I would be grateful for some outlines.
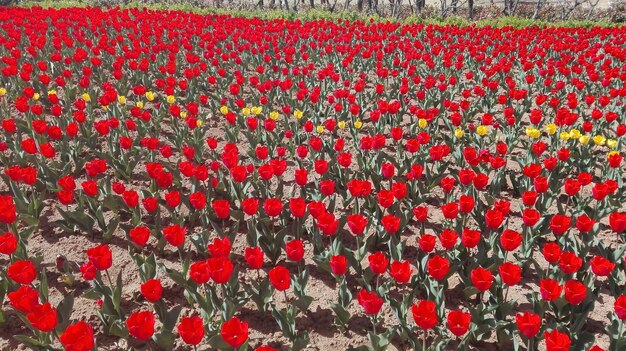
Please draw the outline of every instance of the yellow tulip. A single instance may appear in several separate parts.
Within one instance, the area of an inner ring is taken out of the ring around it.
[[[570,139],[571,135],[570,133],[564,131],[560,133],[560,139],[564,141],[566,141]]]
[[[144,103],[142,101],[138,101],[136,104],[137,107],[142,108],[144,107]]]
[[[197,120],[196,125],[197,123],[197,127],[201,127],[203,125],[203,121],[201,120]]]
[[[597,135],[593,137],[593,140],[596,145],[604,145],[606,142],[606,138],[604,136],[600,135]]]
[[[6,95],[7,91],[6,88],[0,88],[0,96],[2,96]]]
[[[612,149],[616,147],[617,147],[617,141],[614,139],[609,139],[606,141],[606,145],[610,148]]]
[[[39,93],[35,93],[33,96],[33,98],[35,101],[39,100],[40,96],[40,95]]]
[[[557,126],[554,124],[552,123],[545,126],[545,128],[546,132],[550,135],[554,135],[555,134],[557,130]]]
[[[126,103],[126,97],[124,96],[119,96],[118,99],[118,103],[122,105],[125,105]]]
[[[356,120],[354,123],[354,127],[357,129],[360,129],[361,128],[363,124],[360,120]]]
[[[150,92],[146,92],[145,95],[146,99],[151,102],[155,99],[155,97],[154,93],[149,91]]]
[[[56,90],[51,90],[46,94],[51,95],[55,95],[57,94]]]
[[[244,107],[241,111],[244,116],[247,116],[251,114],[251,112],[250,108],[245,107],[245,109]]]
[[[419,119],[418,122],[418,126],[422,129],[426,128],[428,125],[428,121],[425,119]]]
[[[166,102],[169,104],[174,104],[175,102],[175,97],[172,95],[168,95],[166,98]]]
[[[256,106],[251,108],[252,112],[254,115],[258,115],[262,113],[262,106]]]
[[[224,115],[228,114],[229,110],[227,106],[221,106],[220,108],[220,112]]]
[[[538,129],[531,127],[526,127],[525,132],[527,136],[531,138],[535,138],[535,139],[540,137],[541,133]]]
[[[590,138],[589,136],[585,135],[582,136],[578,139],[581,144],[585,145],[589,142]]]
[[[303,112],[297,109],[296,109],[293,114],[296,119],[301,119],[303,116]]]
[[[91,98],[89,94],[87,93],[83,93],[82,95],[82,99],[86,102],[90,102],[91,100]]]
[[[275,120],[273,121],[277,121],[279,118],[279,113],[276,111],[272,111],[269,115],[270,119]]]
[[[458,128],[454,131],[454,133],[455,137],[459,139],[463,138],[464,134],[464,131],[462,129]]]
[[[323,133],[324,129],[325,128],[321,125],[317,126],[316,129],[317,133],[319,133],[319,134]]]
[[[187,113],[186,111],[182,111],[180,112],[180,116],[182,119],[186,119],[187,117]]]
[[[576,139],[580,138],[581,134],[579,130],[575,129],[572,129],[570,132],[570,138],[572,139]]]
[[[484,125],[481,125],[476,128],[476,133],[480,136],[484,136],[488,134],[489,132],[489,131],[488,127]]]
[[[345,129],[346,127],[346,122],[344,121],[339,121],[338,124],[337,123],[339,129]]]

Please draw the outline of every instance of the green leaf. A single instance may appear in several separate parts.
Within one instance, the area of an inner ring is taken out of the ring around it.
[[[74,302],[74,298],[72,294],[67,294],[61,302],[57,305],[56,310],[57,308],[58,323],[56,329],[57,333],[63,332],[69,324],[71,320],[71,315],[73,308]]]
[[[128,332],[122,320],[118,319],[114,319],[110,325],[108,332],[109,335],[116,336],[123,338],[127,338],[128,336]]]
[[[369,332],[368,334],[368,338],[372,347],[374,351],[385,351],[390,343],[390,338],[391,330],[388,330],[383,333],[379,334],[374,334],[373,332]]]
[[[40,341],[28,336],[22,335],[16,335],[12,337],[21,343],[25,345],[31,346],[37,349],[40,347],[45,347],[46,345]]]
[[[309,334],[305,331],[301,333],[293,340],[291,350],[294,351],[299,351],[305,349],[308,345],[310,341]]]

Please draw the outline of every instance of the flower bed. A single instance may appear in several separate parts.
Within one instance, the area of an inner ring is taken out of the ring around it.
[[[618,350],[626,347],[625,242],[626,218],[623,165],[626,82],[626,31],[620,28],[491,28],[351,22],[265,20],[151,10],[6,8],[1,10],[0,157],[2,171],[0,189],[0,299],[2,307],[0,346],[16,348],[82,350],[150,349],[290,350],[313,349],[401,350],[481,349]]]

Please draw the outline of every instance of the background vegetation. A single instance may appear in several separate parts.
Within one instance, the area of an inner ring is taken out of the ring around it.
[[[466,25],[474,23],[479,26],[509,26],[520,27],[533,25],[546,26],[614,26],[626,23],[626,0],[188,0],[41,0],[0,0],[0,3],[22,6],[60,7],[81,6],[100,6],[145,7],[152,9],[180,10],[204,13],[229,14],[234,16],[257,17],[269,19],[280,18],[308,20],[319,19],[335,20],[342,19],[354,20],[399,21],[406,23],[429,23]]]

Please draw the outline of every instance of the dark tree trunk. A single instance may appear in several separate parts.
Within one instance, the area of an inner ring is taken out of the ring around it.
[[[425,0],[416,0],[416,1],[415,5],[418,11],[421,11],[425,6]]]

